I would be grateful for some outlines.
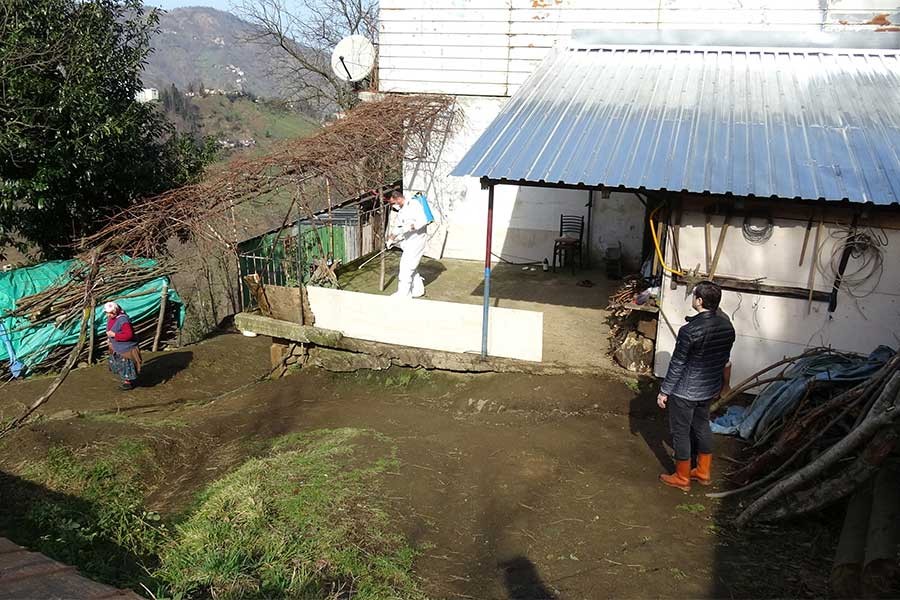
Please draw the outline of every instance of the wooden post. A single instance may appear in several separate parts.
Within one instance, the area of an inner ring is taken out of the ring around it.
[[[706,272],[709,273],[712,259],[711,236],[711,215],[707,212],[705,216],[704,236],[705,246],[705,260]]]
[[[724,245],[726,235],[729,225],[729,215],[726,213],[715,251],[709,271],[708,276],[708,280],[713,280]]]
[[[158,350],[158,346],[162,331],[167,303],[168,288],[168,284],[164,283],[162,289],[158,321],[152,347],[152,351],[155,352]]]
[[[381,197],[382,228],[381,243],[382,246],[380,260],[379,291],[384,291],[385,287],[385,273],[386,239],[388,228],[388,222],[389,214],[386,210],[386,204]]]
[[[656,231],[659,238],[661,252],[665,252],[665,239],[662,228],[663,220],[661,216],[660,216],[656,223]],[[653,259],[651,273],[653,277],[656,277],[660,270],[661,265],[658,253],[653,253]]]
[[[817,226],[810,258],[810,269],[807,288],[808,288],[807,315],[811,314],[811,309],[814,291],[817,263],[819,259],[819,247],[823,226],[823,218],[820,216]]]
[[[95,344],[95,327],[96,305],[96,298],[92,295],[90,306],[89,336],[89,343],[87,361],[88,365],[93,364],[93,356]]]
[[[681,202],[679,199],[674,208],[672,218],[673,223],[672,238],[672,243],[674,264],[674,268],[681,271],[681,264],[679,252],[679,235],[682,216]],[[670,289],[675,290],[677,289],[677,283],[673,274],[670,280]]]

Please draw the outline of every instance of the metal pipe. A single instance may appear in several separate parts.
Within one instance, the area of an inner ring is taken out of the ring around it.
[[[586,255],[588,268],[592,267],[591,262],[592,228],[592,216],[594,201],[593,203],[594,195],[594,190],[588,190],[587,217],[587,232]]]
[[[488,188],[488,207],[485,260],[484,283],[483,312],[482,335],[482,347],[481,356],[483,360],[487,357],[488,349],[488,337],[489,315],[492,244],[492,232],[494,200],[494,186],[492,183]]]

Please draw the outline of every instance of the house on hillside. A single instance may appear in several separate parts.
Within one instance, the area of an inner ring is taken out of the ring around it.
[[[154,88],[144,88],[135,94],[135,100],[139,103],[145,103],[159,100],[159,93],[158,89]]]
[[[689,284],[698,278],[713,277],[726,289],[722,307],[737,327],[734,379],[814,344],[867,353],[879,344],[900,344],[900,80],[900,12],[895,4],[876,0],[707,1],[529,0],[384,0],[380,3],[379,92],[391,94],[436,93],[453,95],[466,118],[461,129],[433,141],[432,155],[404,164],[404,190],[427,193],[438,223],[432,229],[428,255],[441,259],[486,260],[486,268],[550,259],[562,214],[584,216],[584,252],[589,259],[620,246],[627,267],[634,270],[651,260],[660,280],[660,316],[654,370],[662,376],[688,305]],[[489,308],[498,300],[528,296],[525,280],[491,298],[490,278],[484,283],[484,339],[488,337]],[[594,336],[578,353],[604,353],[606,346]],[[594,324],[584,324],[566,331],[580,337]],[[571,307],[556,322],[579,318]],[[544,327],[545,345],[554,332]],[[557,297],[552,304],[575,305]]]

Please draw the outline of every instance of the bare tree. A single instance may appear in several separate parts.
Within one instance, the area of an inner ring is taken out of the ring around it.
[[[246,41],[262,45],[275,52],[274,70],[284,83],[286,92],[296,99],[307,102],[321,110],[336,106],[346,110],[352,107],[357,101],[353,85],[340,79],[333,73],[330,63],[331,52],[340,40],[349,35],[362,35],[374,43],[377,35],[378,0],[237,0],[234,9],[237,14],[254,26],[254,32],[249,35]]]

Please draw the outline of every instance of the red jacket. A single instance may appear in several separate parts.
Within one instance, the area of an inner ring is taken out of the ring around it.
[[[130,322],[126,321],[121,326],[119,332],[115,333],[114,340],[122,342],[131,341],[134,336]],[[111,330],[117,318],[117,316],[108,319],[107,326],[107,331]]]

